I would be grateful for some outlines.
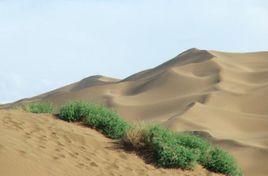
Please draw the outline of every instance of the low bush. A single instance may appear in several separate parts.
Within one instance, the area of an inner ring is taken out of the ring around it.
[[[82,118],[86,117],[88,113],[88,112],[91,108],[91,105],[88,103],[80,101],[73,101],[64,105],[60,108],[59,117],[60,119],[71,122],[76,121],[82,120]]]
[[[147,142],[146,144],[147,139],[146,139],[148,135],[147,136],[148,130],[148,129],[145,125],[141,124],[138,124],[131,128],[130,128],[124,132],[124,134],[120,140],[120,142],[122,146],[127,148],[128,149],[140,151],[138,150],[142,149],[146,148]]]
[[[130,127],[130,125],[123,120],[117,113],[103,106],[95,105],[80,101],[73,101],[63,105],[60,109],[59,118],[63,120],[71,122],[78,121],[83,121],[84,124],[90,127],[94,128],[98,130],[107,136],[114,139],[119,139],[124,133],[126,129]]]
[[[129,129],[124,135],[121,140],[121,144],[128,147],[130,146],[136,150],[145,150],[151,153],[146,154],[153,157],[155,162],[158,166],[172,168],[193,169],[196,164],[199,155],[196,155],[196,151],[185,147],[181,145],[177,145],[176,133],[161,127],[158,125],[151,125],[146,127],[138,127]]]
[[[33,113],[50,113],[50,115],[53,111],[53,107],[51,103],[39,102],[35,103],[31,103],[27,105],[26,106],[26,111]]]
[[[229,154],[221,149],[216,147],[217,148],[213,148],[209,153],[206,158],[203,166],[209,170],[225,174],[229,176],[241,176],[243,175],[241,170],[238,166],[234,158]]]
[[[195,152],[189,149],[179,145],[178,146],[162,143],[160,143],[156,145],[155,150],[156,163],[160,166],[162,167],[171,168],[191,169],[193,169],[195,166],[197,162],[197,155],[195,155]]]
[[[103,106],[91,105],[89,109],[86,117],[84,120],[84,124],[90,127],[92,127],[98,130],[107,136],[114,139],[118,139],[122,137],[125,131],[129,128],[130,128],[130,125],[126,122],[115,112]]]
[[[206,156],[207,156],[209,151],[210,151],[211,147],[211,145],[205,140],[197,136],[191,134],[181,133],[177,133],[175,139],[176,137],[176,142],[175,140],[176,145],[180,145],[185,147],[189,149],[194,149],[196,153],[197,155],[198,153],[198,159],[197,159],[200,164],[203,164]]]
[[[155,159],[157,164],[162,167],[166,167],[188,169],[192,169],[195,167],[199,155],[197,155],[197,151],[192,149],[193,148],[188,148],[182,145],[180,145],[180,142],[178,137],[178,133],[173,132],[169,130],[158,125],[154,125],[150,127],[149,128],[147,135],[146,142],[150,148],[154,151]]]
[[[242,172],[237,165],[233,157],[226,152],[218,148],[212,147],[210,143],[200,137],[185,133],[179,133],[173,132],[158,125],[141,126],[137,126],[126,131],[121,140],[121,145],[129,148],[130,147],[135,150],[141,151],[142,149],[150,153],[146,155],[152,155],[156,164],[162,167],[166,167],[188,169],[193,169],[197,163],[202,165],[209,170],[225,174],[229,176],[242,176]]]

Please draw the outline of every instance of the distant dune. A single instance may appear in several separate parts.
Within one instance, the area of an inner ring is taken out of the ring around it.
[[[233,154],[242,166],[246,174],[250,176],[268,176],[268,169],[267,165],[268,161],[268,52],[244,53],[228,53],[216,51],[210,51],[194,49],[190,49],[182,53],[171,60],[154,68],[137,73],[125,79],[121,80],[99,76],[90,77],[78,82],[64,87],[29,99],[25,99],[5,106],[6,107],[34,101],[49,101],[58,107],[70,100],[84,100],[92,102],[104,104],[117,110],[117,112],[129,121],[157,121],[162,123],[171,129],[178,131],[193,131],[208,137],[213,142],[222,146]]]

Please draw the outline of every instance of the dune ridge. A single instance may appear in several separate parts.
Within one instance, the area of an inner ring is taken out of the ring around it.
[[[100,103],[115,109],[123,117],[130,121],[155,121],[163,123],[169,128],[176,131],[195,131],[207,137],[216,144],[220,145],[232,153],[237,159],[242,166],[246,175],[259,176],[266,176],[268,173],[268,168],[265,166],[268,161],[268,110],[267,106],[268,102],[268,52],[242,53],[229,53],[217,51],[210,51],[193,48],[182,53],[170,60],[154,68],[143,71],[130,76],[122,80],[118,80],[114,79],[100,83],[95,83],[103,77],[100,76],[87,78],[81,81],[45,94],[11,104],[5,106],[14,106],[23,103],[35,101],[47,101],[51,102],[58,107],[68,101],[76,99]]]

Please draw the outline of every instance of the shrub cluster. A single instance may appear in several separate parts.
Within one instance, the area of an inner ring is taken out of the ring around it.
[[[208,142],[201,138],[190,134],[173,132],[158,125],[139,125],[133,126],[124,121],[116,112],[112,111],[105,107],[91,104],[79,101],[73,101],[75,102],[70,102],[60,108],[59,118],[70,122],[77,121],[81,121],[87,126],[97,129],[105,135],[113,139],[120,139],[120,144],[124,147],[133,149],[137,151],[146,151],[148,156],[160,167],[189,169],[193,169],[198,162],[200,164],[209,170],[222,173],[231,176],[243,176],[233,157],[226,152],[218,148],[213,147]]]
[[[196,151],[186,147],[182,145],[177,145],[178,141],[175,135],[175,133],[159,126],[160,125],[153,125],[149,126],[133,128],[125,132],[124,136],[122,137],[121,142],[124,146],[131,147],[138,150],[144,150],[149,151],[157,165],[164,167],[172,168],[193,169],[196,164],[197,158]]]
[[[140,126],[132,128],[126,131],[124,135],[121,139],[121,143],[123,146],[130,147],[136,150],[145,150],[150,152],[156,163],[158,165],[162,167],[170,167],[174,168],[178,167],[184,169],[193,169],[197,163],[202,165],[209,170],[225,174],[229,176],[238,176],[243,175],[236,163],[233,157],[226,152],[218,148],[213,148],[208,142],[204,140],[199,137],[189,134],[181,133],[176,133],[168,130],[158,125],[152,125],[150,126]]]
[[[84,124],[90,127],[97,129],[109,137],[114,139],[118,139],[122,137],[124,133],[130,126],[130,125],[123,120],[116,112],[112,111],[107,108],[103,106],[101,106],[91,105],[87,115],[85,119],[84,120]]]
[[[242,171],[238,166],[236,163],[235,159],[229,154],[221,149],[216,147],[217,148],[213,148],[206,157],[208,157],[203,161],[205,161],[203,166],[209,170],[221,173],[223,173],[229,176],[243,176]]]
[[[51,114],[53,111],[53,107],[51,103],[38,102],[36,103],[31,103],[27,105],[26,104],[25,110],[26,108],[26,111],[33,113],[47,113]]]
[[[81,121],[86,125],[93,128],[97,129],[105,135],[111,138],[115,139],[119,139],[124,133],[126,129],[130,127],[130,125],[123,120],[116,112],[112,111],[107,108],[103,106],[95,105],[84,102],[78,101],[74,101],[66,104],[61,107],[59,115],[59,118],[69,122],[72,121]]]
[[[89,103],[78,101],[72,101],[62,106],[60,109],[59,115],[60,119],[71,122],[78,121],[79,121],[86,117],[88,113],[91,108],[91,105]]]

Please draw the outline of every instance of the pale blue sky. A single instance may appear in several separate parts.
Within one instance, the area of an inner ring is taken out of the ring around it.
[[[38,0],[0,0],[0,102],[10,102],[21,98],[28,97],[77,81],[85,77],[98,74],[121,78],[141,70],[156,66],[185,50],[194,47],[202,49],[210,49],[228,51],[251,51],[268,50],[268,0],[161,0],[48,0],[44,1]]]

